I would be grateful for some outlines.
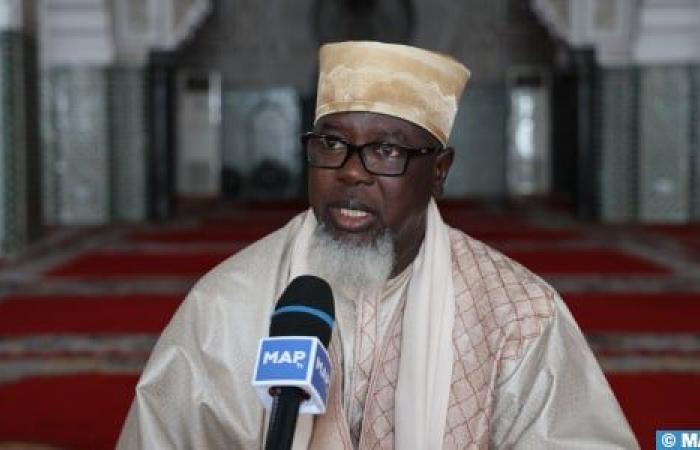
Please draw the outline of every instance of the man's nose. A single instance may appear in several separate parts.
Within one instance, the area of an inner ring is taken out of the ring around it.
[[[353,151],[350,155],[345,163],[341,168],[337,169],[337,178],[345,183],[353,185],[360,184],[371,184],[374,180],[374,176],[366,170],[361,159],[360,152],[358,151]]]

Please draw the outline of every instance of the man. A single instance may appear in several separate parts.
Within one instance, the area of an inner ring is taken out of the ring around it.
[[[312,273],[327,279],[334,290],[337,325],[330,347],[333,369],[327,413],[319,417],[300,416],[295,436],[295,449],[434,449],[481,448],[624,449],[639,448],[586,342],[556,292],[538,277],[496,251],[445,225],[432,198],[440,195],[455,153],[447,144],[460,96],[470,74],[464,66],[447,56],[411,47],[370,42],[328,44],[321,49],[319,89],[314,131],[303,136],[308,159],[310,210],[215,268],[196,285],[162,335],[136,388],[136,396],[120,439],[119,449],[200,449],[215,448],[258,449],[264,441],[265,415],[250,385],[258,339],[266,335],[275,301],[288,282],[297,275]]]

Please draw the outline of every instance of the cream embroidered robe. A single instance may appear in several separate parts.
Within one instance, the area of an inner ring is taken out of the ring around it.
[[[494,250],[454,229],[450,233],[456,314],[452,334],[454,357],[443,449],[634,449],[639,448],[607,383],[577,326],[554,290],[526,269]],[[136,395],[118,443],[118,449],[262,449],[265,429],[264,413],[250,385],[258,339],[267,335],[270,314],[282,289],[288,284],[290,247],[302,220],[298,216],[282,229],[262,239],[216,267],[196,284],[161,336],[137,386]],[[371,369],[360,376],[361,414],[359,449],[392,449],[394,442],[394,396],[401,353],[401,318],[406,295],[400,296],[369,361],[354,361]],[[312,449],[352,449],[354,445],[343,402],[343,360],[341,340],[335,332],[330,347],[333,370],[328,411],[315,419],[309,442]]]

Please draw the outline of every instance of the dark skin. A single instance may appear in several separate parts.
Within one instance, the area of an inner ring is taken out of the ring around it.
[[[444,182],[453,161],[454,150],[449,147],[430,155],[411,158],[405,174],[399,177],[392,177],[373,175],[365,170],[358,154],[354,153],[342,168],[337,169],[309,168],[309,201],[318,220],[326,224],[337,239],[359,242],[373,242],[378,235],[388,229],[394,237],[395,257],[392,277],[402,272],[415,258],[421,246],[425,233],[427,208],[431,195],[437,198],[442,194]],[[365,112],[344,112],[321,117],[314,128],[316,133],[334,135],[356,145],[379,141],[417,148],[441,148],[439,141],[423,128],[398,118],[381,114]],[[368,224],[360,230],[349,230],[337,225],[339,207],[369,212]]]

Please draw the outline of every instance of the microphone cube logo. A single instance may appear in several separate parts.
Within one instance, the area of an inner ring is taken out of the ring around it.
[[[305,379],[309,362],[308,357],[312,348],[313,343],[307,339],[286,338],[284,339],[267,339],[263,341],[260,351],[261,357],[261,363],[258,367],[257,379],[262,380],[301,380]]]
[[[331,369],[328,353],[317,338],[305,336],[264,337],[260,342],[252,383],[265,407],[269,408],[273,402],[269,392],[269,387],[297,387],[303,390],[309,395],[309,399],[303,402],[300,407],[300,414],[319,414],[324,413],[329,389]]]
[[[285,350],[281,352],[276,350],[267,350],[263,355],[263,365],[270,364],[294,364],[299,369],[305,368],[303,363],[306,358],[307,354],[306,352],[299,350],[294,351],[293,353],[288,350]]]

